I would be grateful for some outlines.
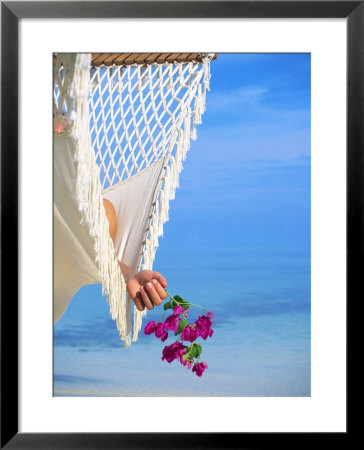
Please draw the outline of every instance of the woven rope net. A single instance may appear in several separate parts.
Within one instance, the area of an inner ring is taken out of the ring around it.
[[[121,337],[127,345],[136,340],[141,326],[141,321],[146,312],[140,312],[134,307],[133,319],[134,329],[131,333],[130,300],[125,293],[125,284],[118,266],[112,241],[108,234],[106,217],[102,205],[102,195],[159,163],[158,177],[148,205],[144,205],[148,209],[137,255],[137,270],[152,269],[159,238],[163,233],[163,225],[168,219],[169,202],[174,198],[183,162],[190,147],[190,140],[196,138],[196,129],[205,110],[206,92],[209,88],[210,72],[210,61],[214,58],[214,54],[199,54],[197,58],[170,62],[134,63],[117,65],[113,63],[97,65],[92,63],[91,55],[80,55],[58,54],[54,64],[54,127],[58,130],[56,138],[69,136],[74,145],[74,157],[77,173],[73,197],[77,203],[84,224],[95,238],[96,261],[104,291],[108,296],[111,315],[116,321]]]

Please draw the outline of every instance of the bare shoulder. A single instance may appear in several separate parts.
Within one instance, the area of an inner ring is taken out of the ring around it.
[[[109,223],[109,232],[112,238],[113,239],[114,239],[116,231],[116,214],[115,209],[113,205],[109,200],[105,199],[103,199],[103,203],[108,221]]]

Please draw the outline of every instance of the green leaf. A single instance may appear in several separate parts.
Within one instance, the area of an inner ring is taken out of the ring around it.
[[[185,347],[186,353],[187,355],[191,349],[192,345],[190,346]]]
[[[168,302],[164,304],[164,310],[167,310],[173,308],[172,302]]]
[[[190,347],[188,354],[193,358],[197,358],[201,353],[202,349],[201,345],[197,344],[198,343],[193,343]]]
[[[196,358],[199,357],[202,351],[202,349],[201,345],[197,344],[195,344],[196,352]]]
[[[179,323],[177,330],[177,334],[179,334],[185,329],[188,324],[188,321],[184,319],[182,319]]]
[[[178,304],[184,308],[184,310],[188,309],[190,307],[190,303],[186,301],[186,300],[181,297],[177,295],[176,295],[173,297],[177,300]]]

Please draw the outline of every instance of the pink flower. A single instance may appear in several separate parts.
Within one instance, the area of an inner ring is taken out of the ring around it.
[[[178,315],[184,312],[184,308],[178,305],[174,307],[173,312],[174,314]]]
[[[176,334],[178,327],[178,325],[181,319],[180,319],[178,315],[172,315],[168,317],[167,318],[165,321],[164,328],[167,330],[173,330]]]
[[[182,340],[186,341],[193,342],[199,337],[199,333],[197,327],[194,325],[196,324],[190,324],[182,331],[181,336]]]
[[[201,377],[204,371],[204,370],[208,368],[208,365],[204,362],[200,362],[202,363],[195,363],[192,369],[192,372],[195,372],[197,376]]]
[[[156,328],[156,325],[154,321],[149,321],[146,325],[144,329],[144,333],[147,335],[149,335],[155,332]]]
[[[160,338],[162,341],[163,342],[167,339],[168,335],[167,331],[165,329],[165,325],[163,322],[159,322],[156,324],[155,333],[156,337]]]
[[[177,341],[172,344],[164,348],[162,353],[163,355],[161,359],[165,360],[169,363],[170,363],[179,357],[180,353],[184,348],[183,344],[181,342]]]
[[[198,320],[195,323],[200,336],[205,340],[208,339],[206,338],[213,335],[213,330],[211,329],[212,321],[210,317],[203,315],[205,316],[199,316]]]
[[[180,351],[179,356],[179,360],[181,364],[185,366],[189,369],[192,367],[192,361],[187,359],[185,360],[183,359],[183,355],[185,355],[187,351],[185,347],[184,349]]]
[[[212,318],[214,316],[212,312],[207,312],[206,315],[207,317]]]

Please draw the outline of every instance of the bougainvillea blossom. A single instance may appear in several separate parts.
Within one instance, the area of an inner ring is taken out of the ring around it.
[[[183,307],[182,306],[178,306],[178,305],[174,307],[173,312],[173,313],[177,315],[181,314],[185,311]]]
[[[145,335],[149,335],[153,334],[163,342],[167,340],[168,336],[168,331],[173,331],[176,336],[180,335],[175,342],[163,348],[161,359],[170,363],[177,360],[185,367],[191,370],[200,378],[208,367],[205,361],[201,361],[200,356],[202,349],[201,345],[195,342],[200,337],[205,340],[213,335],[212,324],[213,313],[207,311],[199,305],[191,304],[177,295],[173,297],[166,291],[171,300],[164,305],[164,311],[171,310],[172,314],[163,321],[165,312],[159,322],[149,321],[144,328]],[[204,310],[205,314],[201,316],[193,323],[188,322],[187,317],[190,306],[195,306]],[[192,342],[188,347],[184,342]]]
[[[208,367],[208,365],[204,362],[200,362],[202,363],[195,363],[192,369],[192,372],[195,372],[197,376],[201,377],[203,373]]]
[[[156,325],[154,321],[149,321],[146,325],[144,329],[144,331],[146,335],[149,335],[154,333],[156,329]]]
[[[164,328],[167,330],[173,330],[176,334],[178,327],[178,325],[181,319],[180,319],[178,315],[177,315],[174,314],[170,316],[165,320],[165,324]]]
[[[156,325],[155,333],[156,337],[160,338],[162,341],[163,343],[168,337],[168,333],[165,329],[165,324],[162,322],[158,322]]]
[[[199,333],[197,328],[195,324],[190,324],[182,331],[181,336],[182,340],[185,341],[193,342],[199,337]]]
[[[211,337],[213,333],[213,332],[212,328],[211,330],[212,322],[211,318],[204,315],[205,316],[199,316],[198,320],[195,322],[199,335],[206,341],[207,337]]]

